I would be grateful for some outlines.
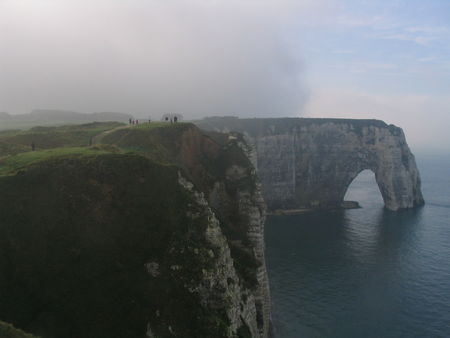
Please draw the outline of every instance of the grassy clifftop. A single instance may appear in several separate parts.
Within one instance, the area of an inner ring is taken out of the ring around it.
[[[13,175],[22,170],[26,169],[30,166],[48,160],[54,159],[77,158],[88,156],[89,157],[111,153],[120,153],[121,150],[112,146],[94,146],[90,147],[67,147],[50,149],[38,151],[25,152],[17,154],[13,156],[8,156],[0,159],[0,176],[7,175]]]
[[[103,123],[95,122],[81,125],[71,125],[56,127],[35,127],[25,131],[19,130],[6,130],[0,132],[0,158],[17,154],[19,153],[31,151],[31,144],[34,143],[36,150],[41,150],[65,147],[81,147],[89,145],[92,139],[96,136],[104,132],[125,125],[117,122],[105,122]]]
[[[389,129],[395,135],[401,134],[401,129],[393,125],[387,125],[384,121],[373,119],[356,119],[334,118],[295,118],[291,117],[273,118],[262,118],[240,119],[236,117],[212,117],[194,122],[201,128],[207,130],[225,130],[246,133],[253,137],[260,137],[268,135],[290,133],[296,130],[306,129],[314,125],[318,126],[326,124],[334,124],[346,127],[358,134],[362,134],[362,129],[372,127]]]
[[[99,143],[115,146],[123,150],[138,153],[157,162],[175,164],[185,169],[187,175],[198,185],[201,190],[206,189],[216,180],[225,178],[227,168],[232,164],[237,164],[251,169],[251,164],[246,156],[238,146],[238,140],[232,140],[225,134],[202,131],[191,123],[151,123],[141,125],[137,127],[116,129],[110,132],[105,133],[98,138]]]
[[[234,140],[230,141],[227,136],[216,134],[207,135],[191,124],[154,123],[131,127],[114,124],[104,124],[50,128],[39,128],[25,132],[0,132],[0,142],[11,147],[0,155],[0,290],[8,290],[0,293],[0,318],[23,329],[46,338],[59,337],[143,337],[149,324],[155,337],[181,336],[186,337],[229,337],[229,320],[225,312],[231,301],[216,300],[214,306],[206,305],[198,291],[205,274],[214,276],[221,272],[215,267],[218,251],[204,236],[211,219],[178,182],[179,171],[189,178],[207,197],[220,193],[224,204],[215,206],[222,230],[228,239],[234,264],[240,280],[225,281],[249,288],[255,287],[257,262],[247,235],[248,220],[237,210],[238,192],[241,187],[252,189],[255,182],[248,178],[253,168]],[[244,179],[230,181],[227,177],[227,169],[236,164],[249,171]],[[29,151],[28,144],[33,139],[39,147],[37,151]],[[95,145],[86,145],[93,137]],[[216,184],[224,188],[217,193]],[[225,291],[217,289],[217,296]]]

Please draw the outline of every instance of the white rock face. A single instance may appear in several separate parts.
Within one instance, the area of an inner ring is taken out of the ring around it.
[[[203,121],[198,124],[202,128],[220,130],[226,129],[243,133],[250,139],[256,150],[256,166],[262,185],[264,197],[269,209],[332,208],[340,206],[349,185],[362,170],[369,169],[373,171],[387,209],[394,210],[417,207],[423,204],[420,177],[414,158],[406,142],[404,132],[399,128],[377,120],[283,118],[279,119],[216,119],[212,121]]]
[[[215,257],[215,267],[203,271],[203,279],[196,289],[190,290],[199,294],[202,299],[202,305],[206,308],[222,308],[226,311],[229,323],[227,337],[236,337],[238,329],[245,325],[248,329],[252,337],[259,337],[264,338],[268,337],[269,321],[269,315],[262,325],[258,325],[258,312],[263,311],[257,307],[265,306],[270,313],[270,299],[268,296],[268,291],[267,274],[265,268],[265,263],[258,268],[258,276],[263,275],[262,280],[265,284],[260,285],[256,288],[256,292],[243,288],[235,269],[233,260],[231,256],[230,249],[227,239],[222,232],[219,221],[210,207],[203,193],[196,191],[192,183],[179,174],[179,184],[195,197],[196,202],[201,209],[201,214],[189,215],[192,217],[207,217],[208,221],[208,226],[206,230],[205,236],[208,242],[216,249],[214,254],[211,250],[211,254]],[[261,221],[258,217],[254,226],[256,231],[260,231]],[[255,247],[255,251],[261,252],[258,257],[264,258],[263,248]],[[235,169],[240,171],[240,168],[232,168],[234,173]],[[256,240],[258,246],[262,241]],[[251,207],[253,206],[253,201],[251,201]],[[267,304],[261,302],[264,300]]]
[[[270,328],[270,318],[271,306],[268,276],[265,260],[264,228],[266,216],[266,205],[262,193],[261,186],[256,174],[256,167],[254,163],[257,158],[255,148],[248,142],[248,138],[245,136],[245,142],[239,142],[239,146],[251,161],[254,167],[250,175],[255,183],[255,189],[251,190],[244,189],[239,192],[239,212],[247,216],[249,225],[247,235],[249,239],[252,243],[254,248],[254,254],[259,264],[257,272],[257,277],[258,285],[254,293],[257,309],[260,315],[261,319],[259,327],[259,332],[261,337],[268,337]]]

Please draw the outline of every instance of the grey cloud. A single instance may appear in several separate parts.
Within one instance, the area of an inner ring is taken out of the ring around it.
[[[300,115],[306,96],[302,80],[302,67],[297,51],[293,50],[285,36],[283,29],[295,19],[289,2],[271,0],[261,1],[191,1],[142,0],[116,1],[53,0],[11,1],[0,1],[0,111],[23,113],[35,108],[57,108],[82,111],[120,111],[155,117],[165,112],[179,112],[190,118],[211,115],[272,116]]]

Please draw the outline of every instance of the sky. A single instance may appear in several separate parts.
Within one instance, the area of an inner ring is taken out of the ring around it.
[[[85,112],[118,111],[155,119],[167,112],[182,113],[187,119],[213,115],[238,115],[244,117],[276,117],[289,116],[312,117],[375,118],[403,127],[412,149],[450,150],[450,0],[438,0],[173,0],[0,0],[0,110],[13,114],[26,113],[34,109],[61,109]]]

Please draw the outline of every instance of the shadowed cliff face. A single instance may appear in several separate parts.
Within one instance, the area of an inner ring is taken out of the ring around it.
[[[255,162],[263,187],[264,196],[270,209],[325,208],[340,207],[348,187],[353,180],[362,170],[369,169],[373,171],[387,209],[394,210],[416,207],[424,203],[420,186],[420,176],[413,156],[406,142],[404,134],[400,128],[375,120],[323,119],[286,118],[282,119],[226,119],[207,119],[198,123],[201,128],[225,131],[235,131],[243,133],[254,146],[256,151]]]
[[[167,129],[156,128],[151,130],[136,128],[119,129],[106,135],[101,141],[117,145],[124,148],[131,147],[148,157],[173,163],[184,169],[184,174],[205,197],[218,219],[223,232],[227,239],[236,270],[240,279],[242,292],[249,295],[249,300],[235,311],[237,317],[236,322],[243,321],[248,327],[252,337],[267,337],[269,329],[270,305],[269,289],[264,254],[264,225],[266,208],[254,167],[248,157],[248,146],[241,137],[231,138],[227,134],[203,132],[191,124],[175,124],[169,128],[176,131],[167,138]],[[156,145],[165,148],[155,151]]]

